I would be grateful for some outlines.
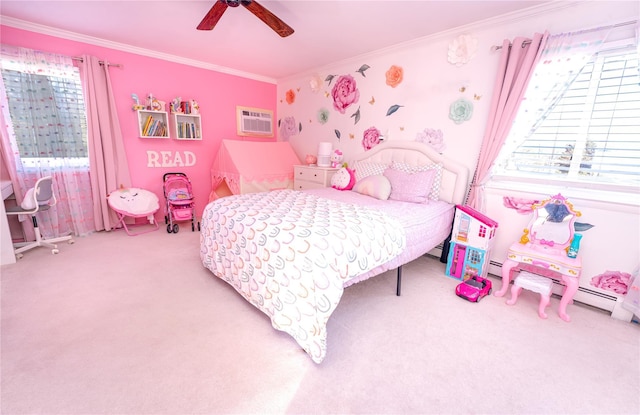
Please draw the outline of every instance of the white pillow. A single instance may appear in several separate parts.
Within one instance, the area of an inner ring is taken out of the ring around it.
[[[389,179],[383,175],[371,175],[359,181],[357,181],[352,190],[358,193],[376,198],[381,200],[385,200],[389,199],[392,189]]]
[[[25,210],[32,210],[36,208],[36,203],[34,194],[35,190],[34,188],[30,188],[26,193],[23,200],[21,204],[21,208]]]

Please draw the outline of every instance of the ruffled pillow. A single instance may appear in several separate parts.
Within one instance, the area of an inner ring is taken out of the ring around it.
[[[434,179],[428,196],[430,200],[439,200],[439,196],[442,178],[442,164],[435,164],[420,166],[413,166],[403,163],[393,162],[391,166],[392,168],[408,173],[430,171],[435,171]]]
[[[392,187],[388,178],[383,175],[372,175],[356,182],[356,183],[352,190],[358,193],[376,198],[382,200],[388,200],[391,193]]]
[[[384,172],[384,176],[388,178],[391,185],[391,191],[389,199],[394,200],[417,203],[429,203],[429,196],[436,174],[436,170],[434,169],[409,173],[393,168],[389,168]]]
[[[356,162],[354,167],[355,173],[356,182],[357,182],[369,176],[376,175],[382,175],[389,166],[387,164],[361,161]]]

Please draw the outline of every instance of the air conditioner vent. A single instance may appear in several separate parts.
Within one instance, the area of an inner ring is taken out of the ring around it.
[[[237,107],[237,134],[243,136],[273,136],[273,112],[268,110],[244,107]]]

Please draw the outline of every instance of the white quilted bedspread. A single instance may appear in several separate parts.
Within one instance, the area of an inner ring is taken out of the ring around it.
[[[205,267],[234,287],[244,298],[270,317],[274,328],[290,333],[317,364],[326,356],[327,321],[339,303],[345,282],[390,260],[402,252],[405,246],[405,234],[397,220],[380,211],[319,197],[309,193],[290,190],[236,195],[222,198],[208,204],[203,213],[201,235],[201,259]]]

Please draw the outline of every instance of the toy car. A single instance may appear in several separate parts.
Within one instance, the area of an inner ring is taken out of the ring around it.
[[[479,276],[473,276],[457,285],[456,290],[456,295],[471,302],[479,302],[484,297],[491,294],[492,290],[492,284],[490,280]]]

